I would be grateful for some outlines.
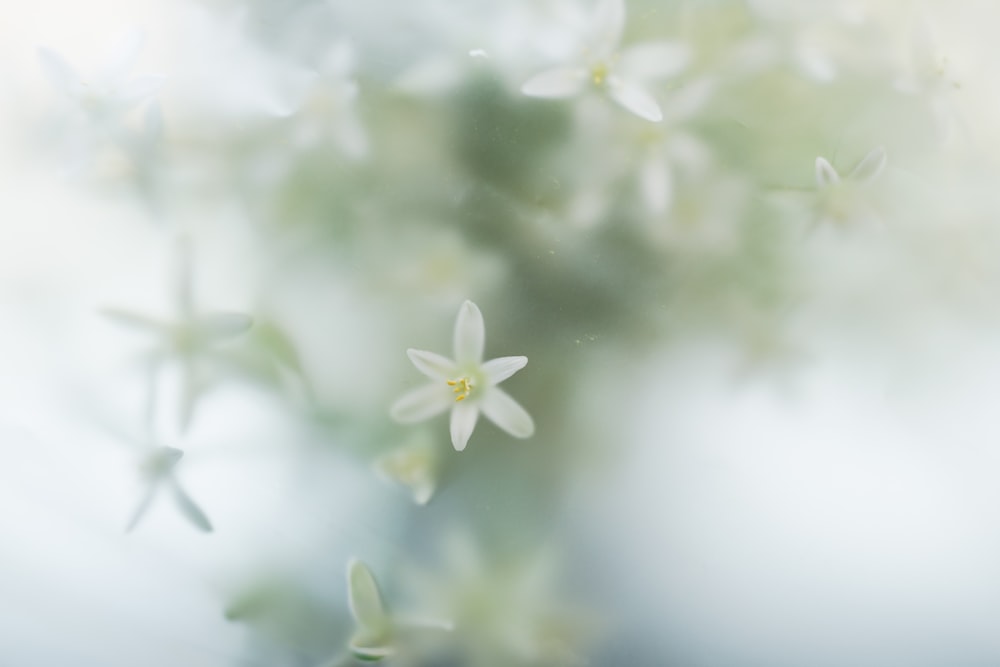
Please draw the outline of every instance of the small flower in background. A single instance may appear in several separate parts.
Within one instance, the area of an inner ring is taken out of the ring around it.
[[[878,178],[884,169],[887,161],[886,150],[882,147],[878,147],[868,152],[850,172],[842,178],[829,161],[822,157],[817,157],[815,161],[815,177],[817,186],[818,206],[822,221],[829,221],[840,225],[864,217],[871,217],[874,213],[868,204],[864,190]]]
[[[152,357],[151,397],[155,396],[158,371],[162,363],[172,361],[179,363],[181,370],[181,391],[178,420],[179,430],[183,433],[190,424],[201,389],[199,379],[199,365],[212,351],[216,345],[246,332],[252,325],[252,318],[246,314],[231,312],[219,312],[199,313],[194,304],[190,245],[183,239],[178,242],[175,299],[175,320],[163,320],[130,310],[117,308],[104,308],[102,314],[119,323],[150,333],[159,340]],[[155,401],[151,399],[149,408],[151,419],[155,406]]]
[[[408,349],[407,353],[415,367],[434,381],[430,384],[404,395],[391,408],[391,416],[398,421],[405,423],[419,422],[451,409],[450,427],[452,443],[457,452],[464,450],[482,412],[499,427],[515,437],[526,438],[534,434],[534,424],[530,415],[513,398],[495,386],[528,364],[525,356],[502,357],[483,362],[485,331],[483,317],[478,307],[472,301],[465,301],[459,311],[454,330],[454,360],[424,350]]]
[[[442,557],[433,571],[406,565],[402,578],[405,589],[436,613],[455,620],[455,633],[446,636],[450,643],[440,648],[450,659],[433,664],[479,665],[484,667],[520,665],[546,665],[573,666],[587,664],[584,654],[585,646],[600,632],[601,620],[568,600],[559,590],[558,580],[562,564],[556,549],[546,547],[501,557],[494,553],[487,554],[468,532],[447,533],[440,542]]]
[[[346,156],[355,159],[367,157],[369,149],[368,139],[355,107],[359,87],[353,77],[355,66],[355,52],[350,43],[340,42],[331,46],[321,60],[315,73],[315,78],[307,90],[301,107],[296,115],[298,124],[295,129],[294,140],[298,146],[307,147],[330,141]]]
[[[590,86],[602,91],[618,104],[641,118],[654,122],[660,122],[664,115],[655,97],[644,86],[645,82],[675,75],[686,67],[690,59],[690,52],[686,46],[673,42],[666,41],[641,44],[619,51],[619,46],[625,22],[625,0],[602,0],[595,13],[591,29],[580,61],[571,65],[552,68],[539,73],[524,83],[521,89],[525,95],[543,98],[567,98],[579,95]]]
[[[386,480],[401,484],[409,489],[416,504],[421,505],[427,504],[433,495],[436,488],[439,469],[439,456],[435,444],[425,433],[421,433],[413,440],[388,452],[376,460],[374,466],[377,473]]]
[[[420,643],[411,631],[418,630],[417,635],[426,630],[433,630],[450,632],[454,625],[449,621],[426,618],[396,616],[390,614],[384,602],[374,577],[366,565],[357,559],[353,559],[348,563],[347,572],[348,598],[351,613],[356,622],[356,631],[349,641],[348,649],[355,658],[367,661],[376,661],[409,650],[418,651]]]
[[[142,459],[140,470],[148,488],[147,492],[132,515],[126,527],[126,532],[131,532],[143,517],[162,488],[166,487],[177,507],[189,522],[203,532],[211,532],[213,528],[207,516],[182,487],[175,474],[175,469],[183,455],[182,451],[173,447],[153,445],[153,449]]]
[[[130,140],[125,122],[128,113],[154,96],[162,84],[163,77],[148,75],[129,78],[129,73],[140,52],[144,39],[141,31],[133,30],[122,36],[111,48],[102,66],[90,77],[81,76],[59,53],[44,47],[38,49],[39,60],[47,77],[69,106],[69,124],[76,126],[70,139],[72,144],[71,171],[87,166],[94,158],[95,153],[107,143],[122,143]]]

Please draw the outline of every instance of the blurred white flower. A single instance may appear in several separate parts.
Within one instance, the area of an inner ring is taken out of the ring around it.
[[[421,433],[416,439],[392,450],[375,460],[375,470],[383,478],[406,486],[411,491],[414,502],[424,506],[431,498],[436,488],[439,463],[437,449],[433,441],[426,437],[426,433]]]
[[[689,49],[684,45],[667,41],[639,44],[620,51],[619,46],[625,22],[625,0],[600,0],[580,60],[569,65],[544,70],[524,83],[521,89],[528,96],[544,98],[565,98],[577,96],[590,86],[602,91],[618,104],[641,118],[657,123],[664,117],[661,108],[655,97],[643,86],[646,81],[668,77],[677,74],[686,67],[690,59]]]
[[[867,153],[843,179],[830,162],[823,157],[817,157],[815,161],[815,176],[817,187],[818,205],[823,220],[842,224],[870,212],[864,190],[876,180],[884,170],[887,160],[886,150],[882,147],[876,147]]]
[[[348,595],[350,610],[356,624],[356,631],[349,641],[348,647],[351,654],[360,660],[375,661],[394,655],[406,645],[411,643],[412,638],[406,636],[406,632],[413,629],[431,629],[449,631],[453,629],[453,624],[449,621],[425,618],[390,616],[373,575],[366,565],[357,559],[351,559],[347,567]]]
[[[66,121],[70,125],[72,150],[70,169],[75,170],[92,162],[96,151],[109,143],[125,143],[130,141],[125,121],[129,112],[155,95],[162,83],[164,77],[148,75],[130,78],[129,73],[140,52],[144,40],[141,31],[134,30],[125,34],[112,46],[103,63],[91,76],[82,76],[57,52],[44,47],[38,48],[38,57],[45,74],[67,105]]]
[[[432,379],[432,383],[404,395],[391,408],[391,417],[403,423],[420,422],[451,408],[450,428],[452,444],[457,451],[464,450],[482,412],[499,427],[515,437],[526,438],[534,434],[534,424],[530,415],[513,398],[495,386],[528,364],[525,356],[502,357],[483,362],[485,331],[483,317],[478,307],[470,301],[465,301],[459,311],[454,330],[454,360],[427,351],[408,349],[407,354],[418,370]]]
[[[151,395],[155,395],[155,386],[160,363],[175,360],[181,367],[181,390],[178,421],[181,433],[186,430],[192,419],[200,390],[198,379],[198,365],[217,344],[243,333],[252,326],[252,318],[246,314],[231,312],[199,312],[194,304],[190,247],[185,240],[178,241],[175,295],[175,319],[165,320],[126,309],[104,308],[102,313],[116,322],[150,333],[158,340],[152,356],[153,373]],[[150,415],[155,407],[151,400]]]
[[[206,118],[236,120],[279,118],[289,117],[301,108],[304,92],[315,78],[315,74],[284,59],[280,55],[262,47],[248,34],[246,9],[218,13],[199,7],[189,7],[181,14],[182,48],[177,54],[178,68],[186,76],[178,77],[172,89],[175,94],[177,114],[183,119],[189,116],[204,125]]]
[[[455,620],[455,632],[447,637],[452,643],[442,648],[451,660],[438,661],[443,664],[475,665],[485,667],[520,665],[586,665],[582,650],[589,640],[593,641],[601,621],[592,613],[566,600],[558,585],[561,561],[555,549],[526,550],[504,557],[485,553],[467,533],[450,533],[441,540],[443,555],[442,563],[437,571],[428,571],[406,566],[402,578],[408,592],[428,605],[434,612]]]
[[[366,157],[369,148],[368,139],[355,107],[358,90],[357,84],[353,77],[355,66],[355,53],[350,43],[340,42],[331,46],[320,62],[313,80],[307,90],[300,110],[298,114],[294,140],[300,147],[309,147],[329,140],[345,155],[356,159]]]
[[[178,509],[194,526],[205,532],[212,532],[212,526],[206,515],[182,487],[175,474],[175,469],[183,454],[181,450],[172,447],[153,445],[153,449],[143,458],[139,469],[148,487],[146,493],[133,513],[127,525],[126,532],[132,531],[143,517],[162,488],[166,487]]]

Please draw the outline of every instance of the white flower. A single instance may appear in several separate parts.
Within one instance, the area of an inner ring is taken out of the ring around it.
[[[161,85],[162,76],[143,76],[129,79],[128,74],[141,49],[144,35],[138,31],[131,31],[121,38],[111,49],[105,62],[92,77],[83,78],[57,53],[45,47],[38,48],[38,55],[44,71],[56,89],[74,104],[76,108],[97,125],[112,125],[118,122],[123,114],[155,93]]]
[[[428,629],[451,631],[454,625],[451,621],[420,617],[403,617],[391,615],[387,609],[373,575],[366,565],[357,559],[350,559],[347,569],[348,595],[350,610],[356,624],[356,631],[349,641],[348,649],[357,660],[376,661],[394,654],[404,644],[414,645],[413,639],[405,634],[411,629]]]
[[[205,532],[212,532],[212,526],[206,515],[181,486],[173,471],[184,454],[181,450],[171,447],[154,445],[153,449],[142,460],[140,470],[149,488],[133,513],[126,527],[126,532],[132,531],[148,510],[161,488],[167,487],[176,505],[183,515],[196,527]]]
[[[619,45],[625,21],[625,0],[602,0],[594,15],[592,27],[579,62],[546,70],[528,80],[521,89],[525,95],[544,98],[567,98],[579,95],[589,86],[602,90],[615,102],[640,117],[653,122],[661,122],[663,115],[659,103],[642,85],[644,81],[672,76],[686,67],[690,58],[689,50],[683,45],[671,42],[654,42],[637,45],[619,52]]]
[[[868,209],[863,192],[864,188],[874,182],[884,170],[887,160],[887,155],[884,147],[876,147],[867,153],[843,179],[830,162],[823,157],[817,157],[815,161],[815,175],[820,212],[824,219],[842,223],[864,214]]]
[[[436,488],[439,464],[438,450],[433,441],[426,437],[427,433],[422,433],[413,440],[384,454],[375,461],[375,470],[384,479],[404,485],[411,491],[414,502],[421,506],[428,503]]]
[[[354,49],[349,42],[340,42],[331,46],[322,59],[304,98],[293,140],[300,147],[311,147],[318,143],[332,142],[345,156],[355,159],[365,158],[369,150],[369,142],[356,108],[358,85],[354,79],[355,59]]]
[[[450,431],[453,446],[458,451],[464,450],[481,412],[502,429],[518,438],[529,438],[534,432],[534,424],[530,415],[513,398],[495,386],[511,376],[527,364],[527,357],[521,356],[502,357],[482,362],[485,336],[483,317],[478,307],[470,301],[465,301],[459,311],[454,330],[454,360],[427,351],[408,349],[407,354],[418,370],[431,378],[433,382],[403,396],[391,408],[391,416],[399,422],[408,423],[421,421],[451,409]]]
[[[246,314],[231,312],[198,312],[194,306],[190,249],[187,243],[182,240],[178,245],[178,261],[175,298],[176,317],[172,320],[164,320],[129,310],[116,308],[104,308],[103,314],[119,323],[151,333],[159,340],[153,356],[154,384],[156,380],[155,373],[163,361],[176,360],[181,365],[182,383],[179,413],[179,428],[182,433],[191,421],[199,391],[197,379],[198,362],[209,353],[214,345],[243,333],[252,326],[252,318]]]
[[[55,134],[64,134],[61,140],[68,155],[68,172],[74,173],[90,166],[109,148],[116,147],[129,152],[145,133],[145,127],[137,134],[126,122],[131,111],[154,96],[164,79],[159,76],[128,77],[129,72],[141,49],[143,38],[139,31],[131,31],[113,45],[104,63],[90,76],[82,76],[57,52],[44,47],[38,49],[39,60],[46,76],[63,99],[65,110],[58,116],[60,125]],[[135,159],[142,159],[141,155],[135,154]]]

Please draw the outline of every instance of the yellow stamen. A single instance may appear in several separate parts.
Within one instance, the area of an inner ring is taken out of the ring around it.
[[[474,387],[468,377],[464,377],[457,380],[447,380],[447,385],[454,387],[454,393],[459,395],[455,399],[457,403],[467,398]]]

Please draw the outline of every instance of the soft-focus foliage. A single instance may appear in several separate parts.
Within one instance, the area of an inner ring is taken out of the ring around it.
[[[42,1],[0,9],[0,108],[3,326],[1,520],[0,664],[318,666],[375,661],[418,666],[618,665],[953,666],[1000,664],[998,427],[990,415],[997,384],[1000,112],[995,3],[886,0],[512,0],[508,1],[150,0]]]

